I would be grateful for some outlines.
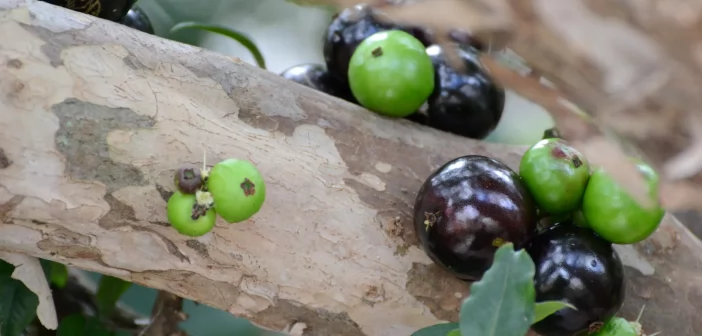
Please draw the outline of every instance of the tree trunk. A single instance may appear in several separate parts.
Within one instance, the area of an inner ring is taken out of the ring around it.
[[[138,32],[123,26],[41,3],[1,0],[0,5],[0,250],[29,254],[113,276],[172,293],[231,312],[268,328],[279,330],[297,322],[306,324],[305,335],[408,335],[425,326],[456,318],[461,300],[468,294],[469,286],[436,267],[417,244],[410,218],[416,191],[429,173],[454,157],[469,154],[489,155],[515,168],[525,148],[472,141],[404,121],[385,119],[354,105],[298,85],[235,59]],[[617,247],[627,267],[627,300],[621,314],[634,319],[643,304],[648,306],[641,319],[649,332],[661,331],[666,335],[693,336],[702,333],[701,243],[673,218],[667,216],[661,228],[648,240],[635,246]],[[212,232],[195,240],[179,235],[166,223],[166,201],[171,193],[173,172],[183,163],[202,164],[204,152],[210,164],[233,156],[255,162],[267,181],[267,199],[263,209],[250,220],[233,226],[220,221]]]

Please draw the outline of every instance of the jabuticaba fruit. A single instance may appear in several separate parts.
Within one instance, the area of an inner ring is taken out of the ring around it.
[[[481,278],[484,273],[492,264],[495,252],[502,245],[510,241],[519,249],[535,234],[537,217],[533,200],[522,183],[517,173],[504,164],[494,159],[478,155],[467,155],[450,161],[431,174],[418,191],[414,208],[414,229],[424,250],[435,263],[453,273],[456,277],[466,280],[476,280]]]
[[[488,73],[483,67],[479,60],[477,50],[470,48],[458,48],[458,53],[465,66],[464,71],[460,71],[449,64],[443,49],[437,45],[432,45],[425,50],[431,58],[435,69],[435,82],[434,91],[428,100],[428,125],[434,128],[475,139],[482,139],[488,136],[497,126],[502,116],[505,105],[506,95],[504,90]]]
[[[421,29],[417,27],[408,27],[396,25],[392,23],[378,20],[375,10],[366,4],[361,4],[345,9],[335,15],[327,29],[324,37],[323,52],[328,72],[344,83],[348,83],[348,68],[350,60],[357,46],[367,38],[372,35],[378,32],[396,29],[404,31],[411,34],[422,42],[425,46],[429,45],[427,34]]]
[[[535,263],[535,273],[534,282],[537,302],[548,301],[565,301],[578,309],[564,308],[531,326],[533,330],[543,336],[568,336],[586,334],[588,330],[607,321],[614,316],[621,307],[625,298],[624,275],[622,263],[612,244],[597,235],[589,229],[576,226],[571,223],[563,223],[545,230],[534,237],[525,249]]]
[[[40,0],[46,2],[75,11],[87,14],[115,22],[120,21],[129,11],[137,0]]]

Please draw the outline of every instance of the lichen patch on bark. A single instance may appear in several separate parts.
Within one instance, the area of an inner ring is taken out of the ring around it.
[[[359,325],[352,320],[347,313],[335,313],[320,309],[313,310],[293,301],[281,299],[277,301],[276,305],[270,307],[254,315],[251,319],[257,323],[268,326],[272,326],[279,330],[292,323],[301,322],[306,324],[307,326],[303,335],[308,336],[327,336],[331,335],[340,336],[362,336],[366,335],[361,329]]]
[[[120,201],[111,194],[106,194],[104,200],[110,205],[110,211],[98,221],[98,224],[105,229],[110,229],[132,224],[137,221],[134,210],[131,206],[127,205]]]
[[[162,199],[166,202],[168,202],[168,201],[173,194],[175,192],[168,190],[167,190],[162,186],[160,184],[156,184],[155,187]]]
[[[9,167],[13,162],[8,158],[5,152],[1,147],[0,149],[0,169],[5,169]]]
[[[10,212],[15,209],[15,207],[23,201],[25,197],[19,195],[15,195],[7,201],[3,203],[0,203],[0,223],[4,223],[8,220],[7,218]]]
[[[206,245],[194,239],[189,239],[186,241],[186,245],[196,251],[201,257],[205,258],[209,258],[209,253]]]
[[[48,237],[38,242],[36,247],[52,255],[58,254],[64,257],[68,258],[88,260],[103,264],[101,257],[101,250],[91,245],[91,241],[90,237],[65,229],[58,229],[50,233]]]
[[[408,274],[407,290],[419,300],[426,305],[437,318],[450,321],[457,321],[462,299],[468,296],[470,288],[468,283],[458,279],[446,271],[433,264],[429,265],[414,263],[412,268]]]
[[[61,103],[53,106],[52,111],[59,119],[59,128],[55,136],[56,147],[66,158],[66,170],[71,177],[78,180],[98,180],[106,185],[108,192],[127,186],[144,185],[145,181],[142,172],[133,166],[115,162],[110,157],[110,149],[107,142],[107,136],[110,131],[121,129],[136,129],[151,128],[156,124],[154,119],[139,115],[126,108],[112,108],[72,99],[68,99]]]
[[[21,60],[17,59],[11,59],[7,61],[7,67],[15,69],[19,69],[21,68],[23,64]]]

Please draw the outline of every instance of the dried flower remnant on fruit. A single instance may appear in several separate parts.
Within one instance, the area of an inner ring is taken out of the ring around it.
[[[202,205],[195,203],[193,206],[191,219],[196,221],[199,217],[204,216],[209,208],[208,206]]]
[[[372,56],[377,58],[383,55],[383,51],[382,47],[378,47],[372,51]]]
[[[583,163],[577,155],[573,157],[572,160],[574,167],[576,168],[580,167]]]
[[[254,195],[256,191],[255,189],[255,185],[252,181],[247,178],[245,178],[243,182],[239,185],[244,192],[245,196],[250,196]]]
[[[593,322],[589,327],[589,332],[590,334],[595,333],[601,330],[604,325],[604,323],[600,321],[596,321],[598,322]]]
[[[202,174],[199,168],[192,166],[181,166],[176,172],[174,176],[174,183],[177,188],[182,192],[186,194],[193,194],[201,188],[203,184]]]
[[[499,238],[495,238],[492,243],[492,246],[500,248],[498,247],[500,247],[507,243],[504,239],[497,237]]]

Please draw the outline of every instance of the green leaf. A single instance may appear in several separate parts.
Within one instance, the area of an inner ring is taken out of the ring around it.
[[[64,288],[68,280],[68,272],[67,267],[63,264],[55,262],[51,262],[50,271],[50,282],[59,288]]]
[[[530,257],[524,250],[514,251],[513,244],[509,243],[502,246],[496,251],[492,265],[483,276],[481,280],[472,284],[470,295],[462,304],[460,314],[460,330],[462,336],[524,336],[529,329],[534,318],[535,292],[533,281],[535,270],[534,264]]]
[[[460,331],[459,329],[455,329],[451,331],[445,336],[461,336]]]
[[[98,290],[96,295],[96,299],[99,312],[104,316],[110,316],[114,310],[116,304],[124,293],[132,284],[132,283],[125,281],[121,279],[105,275],[102,275],[100,279]]]
[[[5,336],[19,336],[31,322],[35,317],[39,301],[37,296],[26,287],[21,281],[11,278],[14,266],[4,261],[0,260],[0,335]]]
[[[539,302],[535,304],[534,311],[535,315],[533,323],[536,323],[540,321],[563,308],[570,308],[577,311],[577,308],[570,304],[566,302],[558,301],[545,301],[543,302]]]
[[[443,324],[438,324],[423,328],[415,332],[410,336],[447,336],[459,327],[458,323],[441,323]],[[458,333],[457,336],[461,336]]]
[[[170,32],[174,33],[183,29],[199,29],[223,35],[232,38],[248,49],[254,57],[257,64],[261,69],[266,69],[264,57],[254,42],[245,34],[237,31],[225,26],[215,24],[211,24],[195,22],[181,22],[171,28]]]
[[[113,335],[98,318],[90,316],[86,317],[79,313],[71,315],[64,317],[59,324],[56,336],[111,336]]]
[[[313,7],[326,9],[326,10],[335,12],[339,11],[340,7],[336,4],[327,0],[284,0],[287,2],[295,4],[299,6],[306,7]]]

